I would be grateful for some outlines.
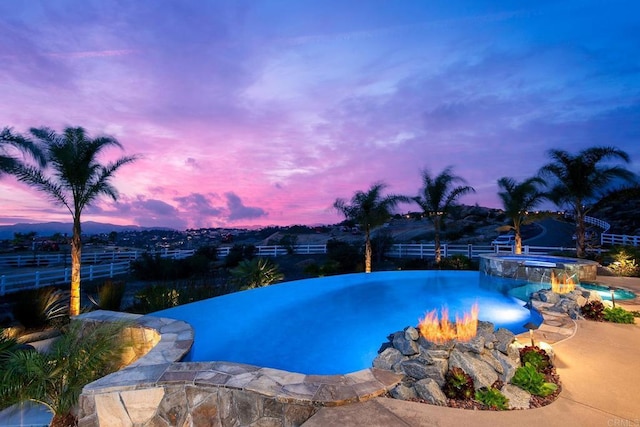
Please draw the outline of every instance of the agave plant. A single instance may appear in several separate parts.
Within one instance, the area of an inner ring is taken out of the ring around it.
[[[268,259],[264,258],[253,258],[255,259],[241,261],[238,266],[230,271],[234,280],[239,286],[243,290],[266,286],[270,285],[283,279],[284,275],[280,273],[277,265],[273,263]]]
[[[5,407],[27,400],[45,405],[54,415],[51,425],[56,426],[74,425],[73,410],[85,385],[119,368],[120,357],[127,343],[121,339],[121,332],[125,325],[121,323],[104,323],[91,326],[83,325],[79,322],[73,322],[67,326],[58,340],[53,343],[47,353],[41,353],[33,349],[9,352],[3,361],[1,372],[4,378],[0,384],[0,407]]]

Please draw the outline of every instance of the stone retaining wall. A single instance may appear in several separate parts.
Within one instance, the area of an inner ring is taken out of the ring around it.
[[[373,368],[349,374],[329,376],[301,374],[229,362],[179,362],[189,351],[193,342],[193,330],[187,323],[170,319],[97,311],[78,316],[81,321],[110,321],[123,319],[133,321],[141,331],[137,335],[146,343],[152,342],[148,330],[155,330],[160,339],[150,351],[123,369],[85,386],[80,397],[78,418],[80,427],[109,426],[295,426],[302,424],[322,406],[335,406],[366,400],[383,394],[400,382],[402,377],[389,371]]]

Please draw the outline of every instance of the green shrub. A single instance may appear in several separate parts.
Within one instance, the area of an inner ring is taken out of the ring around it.
[[[545,377],[542,373],[538,372],[534,366],[527,362],[525,365],[518,368],[515,373],[511,381],[515,385],[525,390],[534,395],[543,396],[548,396],[557,390],[557,385],[549,382],[545,382]]]
[[[605,321],[614,322],[612,323],[617,323],[634,324],[634,314],[626,310],[621,307],[616,307],[614,308],[605,308],[603,317]]]
[[[347,242],[340,241],[333,239],[327,241],[327,255],[328,259],[337,262],[339,266],[339,270],[338,273],[349,273],[356,272],[360,268],[363,260],[363,254],[358,245],[354,245]]]
[[[439,269],[444,270],[474,270],[474,265],[470,259],[464,255],[454,255],[450,257],[442,258],[438,267]]]
[[[339,267],[339,263],[333,260],[329,260],[322,264],[313,263],[308,265],[304,268],[304,273],[311,276],[317,277],[321,277],[333,275],[338,274]]]
[[[46,406],[55,415],[51,425],[74,425],[72,412],[77,405],[80,394],[85,385],[118,369],[121,364],[121,357],[127,344],[122,338],[122,330],[127,325],[119,323],[101,323],[93,325],[82,325],[82,322],[73,322],[63,329],[63,334],[53,342],[47,352],[39,352],[33,349],[12,352],[3,362],[3,381],[0,381],[0,409],[25,400],[33,400]],[[68,424],[62,423],[62,419],[69,420]]]
[[[94,304],[101,309],[105,310],[116,311],[120,310],[126,287],[125,282],[121,281],[113,281],[109,279],[104,282],[97,290],[97,298],[95,299],[89,297]]]
[[[609,268],[618,276],[632,277],[640,275],[640,268],[637,263],[640,263],[640,250],[632,246],[613,246],[607,253],[605,262],[607,262]]]
[[[543,350],[536,346],[527,346],[520,349],[520,354],[521,364],[525,365],[528,363],[534,367],[537,371],[543,373],[548,372],[553,368],[549,355]]]
[[[225,259],[225,267],[229,268],[233,268],[237,266],[240,262],[244,260],[248,260],[252,259],[255,255],[256,250],[255,246],[251,245],[244,245],[236,244],[230,248],[229,253]]]
[[[498,389],[491,387],[490,389],[482,388],[476,391],[475,395],[475,399],[488,407],[493,409],[504,410],[508,409],[508,400]]]
[[[604,306],[602,302],[593,300],[595,301],[590,301],[580,308],[581,314],[587,319],[597,321],[604,321]]]
[[[164,285],[156,284],[147,286],[134,295],[134,305],[133,310],[142,313],[149,313],[173,307],[179,305],[179,291],[175,289],[171,289]]]
[[[25,328],[34,329],[50,326],[53,321],[63,321],[68,316],[68,308],[69,302],[63,293],[59,290],[52,287],[40,288],[42,289],[24,291],[17,294],[15,300],[13,308],[13,315]]]
[[[460,368],[454,367],[449,370],[445,376],[445,383],[443,387],[443,392],[448,398],[462,400],[466,400],[471,399],[474,395],[474,383],[472,378]]]

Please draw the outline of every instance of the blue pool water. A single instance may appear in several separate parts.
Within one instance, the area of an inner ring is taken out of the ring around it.
[[[157,312],[154,315],[182,320],[191,324],[195,331],[195,342],[188,357],[189,361],[232,361],[302,373],[327,375],[349,373],[370,367],[381,344],[386,341],[388,335],[407,326],[415,326],[427,311],[448,306],[451,318],[469,311],[474,302],[478,304],[480,320],[492,321],[497,327],[505,327],[516,333],[524,331],[523,325],[530,321],[540,323],[540,316],[524,307],[522,301],[494,290],[480,287],[479,272],[441,271],[397,271],[343,275],[288,282],[205,300]]]
[[[579,285],[585,289],[597,291],[603,300],[611,300],[611,292],[609,287],[595,284],[582,283]],[[636,297],[635,293],[627,290],[621,289],[615,289],[614,292],[614,296],[616,300],[626,300],[633,299]]]

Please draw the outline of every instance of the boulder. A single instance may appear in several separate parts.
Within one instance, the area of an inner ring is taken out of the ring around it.
[[[418,330],[413,327],[407,327],[404,332],[404,338],[408,340],[417,341],[420,336]]]
[[[466,342],[458,341],[455,346],[455,350],[462,351],[473,352],[477,354],[481,354],[484,348],[485,344],[485,338],[482,336],[477,336],[472,339]]]
[[[398,350],[404,355],[409,356],[414,355],[419,353],[418,346],[416,341],[405,339],[405,332],[399,332],[394,334],[393,341],[393,346]]]
[[[418,396],[414,388],[401,383],[395,387],[390,391],[391,396],[396,399],[409,400],[416,399]]]
[[[478,358],[473,353],[453,351],[449,360],[449,368],[458,367],[462,369],[466,373],[474,380],[474,386],[476,390],[485,387],[490,388],[498,379],[498,375],[491,365],[484,361]]]
[[[552,304],[556,304],[560,299],[560,296],[556,293],[549,291],[543,290],[538,293],[538,298],[539,296],[540,301],[547,302]]]
[[[494,344],[496,349],[497,349],[505,354],[508,354],[508,349],[515,339],[515,335],[510,331],[504,328],[499,328],[495,333],[496,341]]]
[[[373,366],[380,369],[392,370],[394,366],[399,362],[404,359],[403,355],[400,351],[396,349],[391,347],[386,349],[375,358],[373,362]]]
[[[418,396],[428,402],[435,405],[446,406],[447,404],[447,398],[443,392],[438,384],[431,378],[427,378],[419,381],[415,383],[415,390]]]
[[[418,340],[419,346],[427,350],[438,350],[451,351],[455,345],[456,341],[454,340],[450,340],[444,343],[438,344],[439,343],[434,343],[428,340],[421,335]]]
[[[518,367],[520,367],[519,355],[517,359],[511,358],[505,355],[501,352],[494,350],[491,355],[499,362],[502,367],[502,371],[500,375],[500,379],[505,383],[509,383]]]
[[[429,364],[425,364],[416,359],[408,360],[401,362],[399,366],[404,374],[414,379],[419,380],[427,378],[430,378],[434,380],[440,385],[444,385],[444,377],[448,367],[448,362],[443,359],[435,359],[439,363]]]
[[[530,409],[530,404],[531,394],[524,390],[514,385],[510,384],[505,384],[501,390],[502,394],[508,399],[508,405],[509,409]]]

